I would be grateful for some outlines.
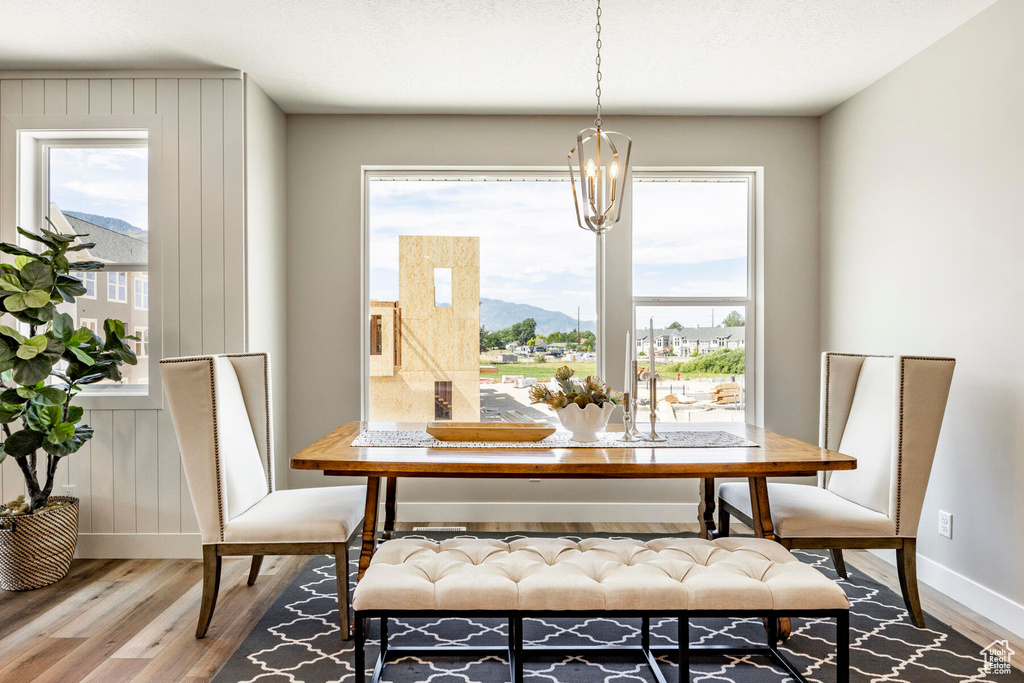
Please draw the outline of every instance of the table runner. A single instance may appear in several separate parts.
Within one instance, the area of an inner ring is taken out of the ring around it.
[[[626,442],[619,441],[621,433],[600,434],[599,442],[579,442],[572,440],[570,433],[561,430],[538,442],[493,442],[481,441],[467,442],[441,441],[421,430],[410,431],[388,430],[365,430],[350,445],[354,447],[398,447],[476,449],[545,449],[568,448],[704,448],[757,447],[758,444],[726,431],[710,430],[667,431],[661,434],[668,440],[661,442],[646,441]]]

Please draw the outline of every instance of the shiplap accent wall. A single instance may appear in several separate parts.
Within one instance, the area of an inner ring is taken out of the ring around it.
[[[163,310],[162,333],[164,357],[245,350],[244,149],[244,82],[242,78],[107,78],[49,78],[42,79],[0,79],[0,115],[78,115],[155,114],[162,117],[164,149],[155,193],[161,220],[149,229],[162,231]],[[55,494],[63,494],[62,485],[70,484],[81,501],[79,554],[96,557],[169,556],[199,552],[198,528],[181,467],[174,429],[168,410],[110,410],[89,410],[84,419],[95,428],[95,436],[87,446],[61,463]],[[22,476],[12,458],[0,466],[0,488],[6,501],[24,491]],[[0,177],[0,184],[14,181]]]

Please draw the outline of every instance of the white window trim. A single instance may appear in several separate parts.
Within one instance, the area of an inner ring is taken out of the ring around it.
[[[138,358],[148,358],[150,354],[149,353],[143,354],[138,354],[139,345],[148,350],[149,338],[149,326],[134,326],[132,334],[141,338],[134,342],[135,346],[135,351]]]
[[[597,373],[614,388],[621,388],[621,369],[626,352],[624,332],[631,329],[636,340],[635,308],[638,303],[644,306],[717,306],[742,305],[746,307],[746,422],[761,426],[764,422],[763,367],[763,322],[759,313],[763,308],[763,264],[764,168],[759,166],[681,167],[634,167],[626,183],[622,218],[611,231],[596,238],[597,335],[598,339]],[[632,293],[632,177],[655,178],[659,175],[670,177],[717,178],[731,175],[749,178],[748,223],[748,291],[746,297],[688,297],[672,298],[650,297],[634,300]],[[369,199],[369,180],[377,178],[411,178],[446,180],[486,179],[567,180],[566,168],[562,166],[394,166],[362,165],[361,176],[361,317],[363,329],[360,342],[361,388],[361,420],[367,420],[369,415]]]
[[[86,327],[91,330],[98,333],[99,329],[98,324],[98,320],[94,318],[80,318],[78,321],[78,327]],[[93,327],[89,327],[87,323],[91,323]]]
[[[13,176],[20,162],[33,164],[37,172],[31,177],[20,177],[17,183],[5,181],[0,188],[0,240],[18,242],[17,225],[40,225],[45,208],[37,203],[42,194],[40,186],[44,179],[42,166],[38,161],[43,141],[76,139],[89,146],[115,144],[119,140],[124,144],[133,144],[125,138],[131,136],[148,141],[148,210],[149,236],[148,243],[150,295],[150,354],[148,362],[148,384],[131,386],[91,386],[76,399],[76,403],[86,409],[160,409],[163,405],[163,395],[158,363],[162,353],[162,335],[160,331],[162,278],[159,225],[172,219],[175,207],[157,182],[163,159],[162,134],[163,120],[159,115],[4,116],[0,120],[0,168]],[[119,264],[119,270],[133,270]]]
[[[92,300],[97,300],[98,296],[98,279],[95,271],[82,272],[83,285],[87,276],[91,276],[93,285],[93,295],[84,294],[79,297],[79,299]]]
[[[133,285],[132,286],[133,308],[136,310],[140,310],[149,311],[149,305],[148,280],[144,280],[136,276],[132,278]],[[144,299],[145,305],[140,306],[139,301],[140,297]],[[146,285],[145,291],[140,291],[140,285]]]
[[[128,276],[127,272],[121,271],[104,271],[107,275],[107,301],[114,303],[122,303],[126,304],[128,301]],[[111,282],[111,275],[124,276],[124,284],[122,285],[116,281],[120,279],[120,277]],[[123,298],[115,298],[120,291],[123,291]],[[115,296],[111,296],[111,291],[115,292]]]

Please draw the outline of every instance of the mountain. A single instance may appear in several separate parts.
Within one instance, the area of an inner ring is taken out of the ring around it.
[[[86,213],[71,211],[64,211],[63,213],[104,228],[144,241],[148,241],[148,231],[137,227],[127,222],[120,219]]]
[[[525,304],[520,304],[490,299],[482,299],[480,309],[480,324],[489,331],[495,331],[507,328],[516,323],[528,318],[532,318],[537,322],[536,332],[543,335],[558,331],[564,332],[576,329],[577,323],[576,319],[563,313]],[[594,321],[580,321],[580,330],[596,331],[596,325]]]

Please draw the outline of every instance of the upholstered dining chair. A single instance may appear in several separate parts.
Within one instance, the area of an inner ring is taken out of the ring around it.
[[[183,465],[202,540],[204,569],[202,601],[196,637],[204,638],[215,610],[223,556],[253,556],[247,585],[255,584],[264,555],[298,555],[333,554],[335,558],[341,638],[349,639],[348,542],[361,527],[365,497],[365,486],[352,486],[281,490],[275,488],[269,355],[262,352],[163,359],[160,363],[161,374],[180,448]]]
[[[916,578],[916,537],[924,499],[955,364],[955,359],[912,356],[893,357],[824,353],[822,359],[819,446],[857,458],[857,469],[819,476],[818,486],[783,483],[768,483],[771,512],[777,540],[788,548],[829,549],[837,572],[846,578],[842,549],[896,549],[897,567],[903,598],[915,626],[925,627]],[[719,489],[719,530],[728,534],[730,514],[751,525],[750,491],[747,483],[723,483]]]

